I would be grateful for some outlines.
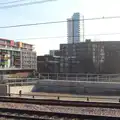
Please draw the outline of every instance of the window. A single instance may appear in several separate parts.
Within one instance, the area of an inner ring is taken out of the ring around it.
[[[60,68],[60,72],[63,72],[63,68]]]
[[[65,63],[65,66],[68,66],[68,63]]]
[[[63,67],[63,63],[61,63],[60,66]]]

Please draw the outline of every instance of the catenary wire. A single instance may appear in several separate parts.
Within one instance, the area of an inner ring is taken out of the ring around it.
[[[0,26],[0,30],[2,28],[10,28],[23,27],[35,26],[39,25],[52,24],[63,23],[68,22],[66,20],[64,21],[57,21],[45,22],[37,23],[23,24],[14,25],[8,26]],[[112,19],[116,19],[120,18],[120,16],[110,16],[108,17],[101,17],[93,18],[89,18],[74,20],[75,21],[82,21],[85,20],[83,21],[92,20],[101,20]]]
[[[15,1],[5,2],[0,2],[0,5],[11,4],[13,3],[24,2],[28,0],[13,0]]]
[[[19,38],[15,40],[23,40],[24,39],[24,40],[33,40],[33,39],[55,39],[56,38],[78,37],[78,36],[53,36],[53,37],[38,37],[38,38]],[[86,35],[84,35],[84,36],[108,36],[108,35],[120,35],[120,33],[104,33],[104,34],[86,34]],[[81,35],[81,37],[83,37],[83,35]],[[80,36],[79,37],[80,37]]]
[[[41,1],[37,1],[24,3],[17,4],[11,5],[7,5],[0,7],[0,9],[6,9],[16,7],[26,6],[36,4],[41,4],[46,2],[50,2],[55,1],[57,0],[43,0]]]

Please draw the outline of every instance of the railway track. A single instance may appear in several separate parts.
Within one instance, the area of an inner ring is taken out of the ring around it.
[[[33,104],[40,105],[51,105],[64,106],[79,107],[92,107],[107,108],[111,108],[120,109],[120,104],[118,103],[113,103],[97,102],[86,102],[78,101],[80,102],[76,101],[71,101],[59,100],[43,99],[36,99],[24,98],[8,97],[0,97],[0,102],[4,102],[19,103]]]
[[[0,108],[0,117],[8,119],[11,119],[9,118],[20,120],[20,119],[29,120],[83,120],[87,119],[98,120],[107,120],[105,119],[112,120],[118,120],[119,118],[114,117],[100,116],[88,115],[72,114],[66,113],[52,112],[38,111],[24,110],[16,109]]]
[[[118,103],[111,103],[93,102],[87,102],[69,101],[56,100],[40,99],[34,99],[24,98],[6,97],[0,97],[0,99],[1,105],[4,104],[10,104],[14,103],[20,105],[20,106],[23,105],[18,103],[22,103],[27,105],[27,107],[25,108],[20,108],[15,105],[17,107],[3,107],[1,106],[0,111],[0,117],[8,119],[10,118],[14,119],[35,120],[72,120],[84,120],[88,119],[97,120],[107,120],[105,119],[112,120],[116,120],[120,119],[119,112],[117,113],[118,115],[113,116],[103,114],[99,114],[89,113],[89,110],[91,113],[91,110],[98,111],[96,108],[102,108],[103,113],[104,111],[109,111],[107,109],[110,108],[113,108],[119,110],[120,106],[120,104]],[[37,105],[41,106],[39,110],[33,109],[31,109],[33,105],[35,109],[37,106]],[[81,109],[85,110],[84,111],[83,113]],[[28,104],[29,106],[30,104],[31,108],[29,108]],[[71,112],[75,110],[76,112]],[[103,109],[106,108],[107,108],[106,110]],[[87,113],[87,109],[89,109],[88,111]],[[80,112],[77,112],[78,110]],[[83,108],[85,108],[86,106],[86,109]],[[77,108],[79,109],[76,109]]]

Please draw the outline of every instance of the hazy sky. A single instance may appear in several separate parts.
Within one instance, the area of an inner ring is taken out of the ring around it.
[[[74,12],[79,12],[85,16],[85,18],[101,17],[106,16],[120,16],[120,0],[56,0],[56,1],[44,3],[45,4],[40,4],[28,6],[12,8],[8,9],[0,9],[0,16],[1,14],[0,21],[0,26],[12,25],[21,24],[31,23],[42,22],[56,21],[65,20],[70,17],[71,17]],[[35,26],[15,28],[1,29],[0,30],[0,37],[2,38],[6,38],[15,40],[23,38],[22,39],[22,41],[25,42],[31,43],[35,45],[38,56],[39,55],[47,54],[48,53],[50,49],[59,49],[59,44],[62,43],[67,43],[67,38],[59,38],[41,39],[27,40],[24,38],[38,38],[45,37],[66,36],[67,34],[67,24],[65,23],[61,23],[57,24],[51,24]],[[120,19],[113,19],[109,20],[103,20],[85,21],[85,34],[94,34],[115,33],[120,33]],[[84,38],[90,38],[94,41],[101,40],[99,41],[106,40],[120,40],[120,35],[111,35],[107,36],[87,36]],[[0,2],[5,2],[5,0],[0,0]],[[6,0],[6,2],[12,1],[14,0],[12,0]],[[35,1],[39,1],[41,0],[37,0]],[[0,6],[1,8],[1,3]]]

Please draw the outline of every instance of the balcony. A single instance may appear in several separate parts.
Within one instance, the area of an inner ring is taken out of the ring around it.
[[[11,47],[6,46],[4,47],[5,46],[0,46],[0,49],[5,50],[16,51],[20,51],[19,47],[18,49]]]
[[[32,51],[36,48],[34,47],[32,47],[24,46],[20,49],[24,50],[28,50]]]
[[[0,45],[6,46],[6,43],[4,42],[0,42]]]

